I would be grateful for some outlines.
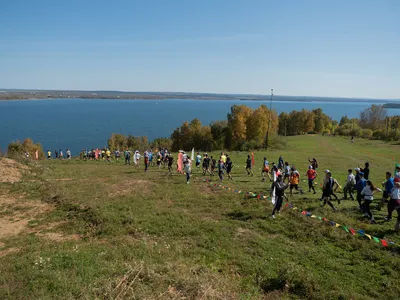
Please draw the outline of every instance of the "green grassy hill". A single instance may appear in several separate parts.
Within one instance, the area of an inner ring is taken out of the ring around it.
[[[255,152],[256,164],[254,177],[248,177],[244,169],[247,153],[229,153],[234,163],[233,181],[225,180],[219,188],[217,175],[211,179],[211,185],[194,167],[192,184],[185,185],[185,175],[166,176],[166,169],[151,168],[149,172],[119,162],[45,161],[28,163],[29,169],[21,169],[23,176],[21,181],[0,183],[0,299],[280,299],[399,299],[400,247],[392,245],[385,247],[365,237],[354,235],[323,221],[303,215],[297,210],[286,207],[274,221],[270,216],[273,205],[267,200],[247,197],[234,191],[268,192],[270,184],[261,182],[260,169],[265,155],[270,162],[277,161],[280,154],[304,174],[308,166],[307,157],[317,157],[321,178],[324,169],[329,169],[343,186],[348,169],[371,162],[371,180],[380,187],[386,171],[392,171],[400,147],[376,141],[358,140],[353,144],[348,140],[337,137],[300,136],[288,138],[288,149],[271,152]],[[296,194],[290,198],[291,204],[319,216],[400,245],[400,235],[392,231],[395,222],[383,222],[386,210],[373,211],[378,224],[370,225],[359,212],[356,201],[342,201],[335,214],[328,206],[320,207],[321,190],[315,195],[308,193],[306,183],[302,182],[305,195]]]

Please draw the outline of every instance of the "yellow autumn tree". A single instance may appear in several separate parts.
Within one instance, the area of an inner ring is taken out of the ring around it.
[[[228,124],[231,129],[233,139],[238,143],[240,143],[246,141],[247,137],[247,121],[253,112],[254,111],[250,108],[244,105],[235,105],[231,107],[231,112],[228,116]]]
[[[270,113],[268,108],[264,105],[262,105],[253,111],[252,115],[248,118],[247,123],[246,129],[247,141],[254,141],[256,144],[261,146],[264,143],[269,124]]]

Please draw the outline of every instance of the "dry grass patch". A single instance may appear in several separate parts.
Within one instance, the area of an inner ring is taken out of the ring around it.
[[[8,249],[0,251],[0,257],[1,257],[11,254],[19,252],[22,249],[18,248],[8,248]]]
[[[105,283],[102,293],[103,297],[115,299],[189,299],[239,299],[239,294],[237,276],[224,276],[220,274],[216,274],[207,269],[197,266],[189,267],[185,265],[181,264],[150,265],[141,262],[129,267],[127,272],[122,276]],[[160,284],[156,290],[148,289],[147,284],[151,283],[155,285],[158,281]],[[170,274],[174,274],[171,278]]]
[[[75,241],[80,240],[80,236],[76,234],[70,235],[66,235],[56,232],[50,232],[40,233],[41,232],[37,233],[38,236],[44,238],[44,239],[56,242],[61,242],[74,240]]]
[[[115,197],[129,195],[138,195],[136,194],[145,195],[149,195],[151,191],[151,189],[154,185],[154,183],[149,181],[136,179],[129,179],[131,180],[126,180],[122,182],[117,183],[107,186],[108,194],[111,197]]]
[[[61,221],[63,222],[57,222],[39,225],[40,226],[35,226],[26,231],[29,233],[32,233],[37,235],[37,236],[47,240],[58,242],[61,242],[74,240],[76,241],[81,239],[80,235],[76,234],[64,234],[56,231],[59,229],[63,226],[65,226],[69,223],[65,221]]]

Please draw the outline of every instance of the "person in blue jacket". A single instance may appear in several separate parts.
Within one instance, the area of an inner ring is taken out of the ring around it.
[[[358,175],[359,175],[359,179],[355,186],[355,188],[357,192],[357,200],[359,205],[359,209],[362,210],[362,197],[361,193],[364,188],[366,185],[366,181],[364,177],[364,173],[363,172],[359,172]]]
[[[382,210],[381,209],[384,205],[389,203],[390,195],[392,190],[394,186],[394,179],[392,176],[391,172],[386,172],[386,181],[382,183],[383,189],[383,193],[382,197],[381,202],[377,207],[378,210]],[[387,220],[390,218],[386,217],[385,220]]]

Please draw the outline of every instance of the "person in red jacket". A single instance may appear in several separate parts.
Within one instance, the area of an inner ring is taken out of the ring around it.
[[[316,192],[314,186],[314,181],[318,175],[316,171],[314,170],[313,166],[310,165],[308,170],[306,174],[308,181],[309,191],[310,193],[312,188],[314,194],[316,194]]]

